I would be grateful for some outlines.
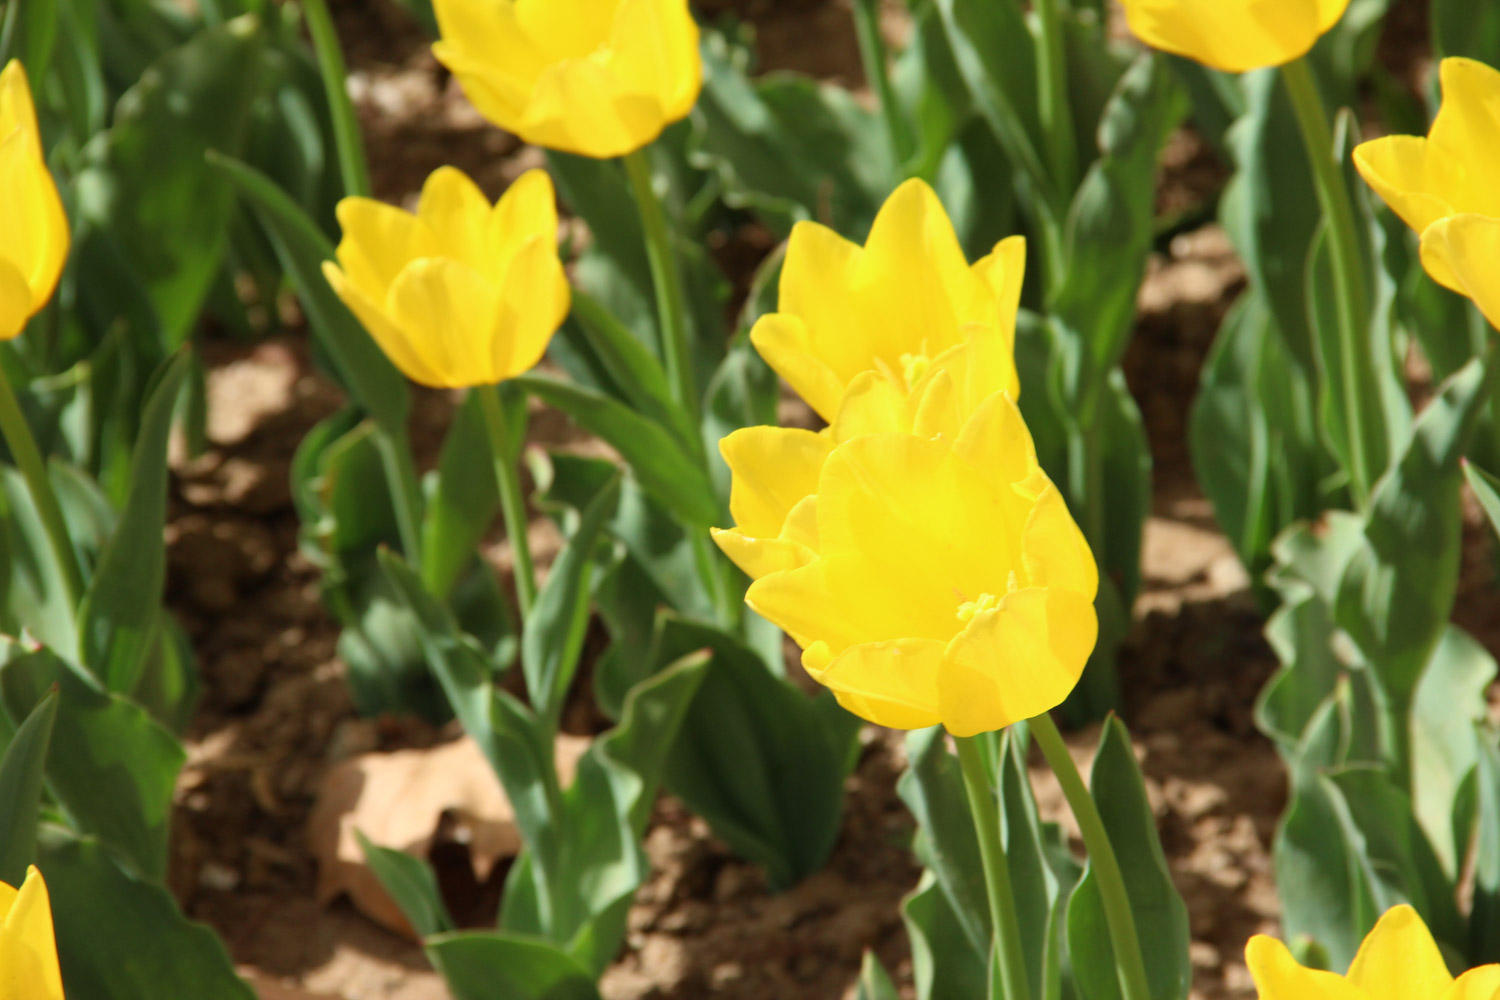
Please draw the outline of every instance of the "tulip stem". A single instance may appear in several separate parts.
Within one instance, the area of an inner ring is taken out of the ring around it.
[[[358,120],[346,87],[347,70],[334,25],[324,0],[303,0],[302,7],[318,61],[326,98],[329,104],[340,171],[346,197],[371,197],[372,188]]]
[[[876,95],[886,126],[895,168],[899,171],[903,170],[915,151],[910,129],[897,99],[887,64],[887,52],[882,35],[879,20],[879,0],[854,0],[853,7],[858,45],[866,78]]]
[[[77,556],[43,458],[4,369],[0,365],[0,431],[23,478],[41,521],[60,573],[69,610],[75,612],[84,594],[83,578]]]
[[[1134,917],[1120,866],[1097,806],[1050,715],[1043,713],[1029,720],[1029,728],[1060,784],[1079,827],[1100,892],[1113,949],[1116,968],[1124,1000],[1152,1000]]]
[[[1004,1000],[1030,1000],[1030,991],[1007,859],[1001,837],[1000,818],[995,796],[976,736],[955,738],[966,793],[979,844],[987,892],[993,935],[994,960],[998,965]]]
[[[519,456],[524,443],[518,441],[513,453],[507,431],[498,385],[492,386],[476,386],[473,391],[479,394],[487,431],[491,442],[497,485],[506,532],[512,548],[517,599],[523,621],[528,616],[536,598],[537,586],[527,531],[528,523],[518,469]]]
[[[1050,166],[1054,185],[1067,197],[1075,182],[1077,152],[1067,82],[1067,72],[1062,24],[1057,0],[1033,0],[1033,10],[1039,26],[1038,77],[1038,95],[1039,117],[1049,145]]]
[[[662,203],[655,190],[649,153],[642,147],[623,157],[643,227],[645,244],[658,306],[661,345],[666,372],[675,400],[689,415],[695,427],[699,416],[699,404],[695,389],[685,301],[681,275]]]
[[[1282,77],[1294,109],[1313,170],[1318,197],[1327,225],[1327,238],[1333,270],[1338,313],[1339,353],[1345,420],[1349,444],[1350,484],[1358,508],[1364,509],[1374,480],[1381,470],[1370,468],[1372,442],[1365,437],[1379,414],[1366,421],[1366,408],[1378,405],[1375,393],[1376,378],[1370,361],[1369,314],[1356,218],[1352,200],[1324,106],[1305,57],[1281,66]]]

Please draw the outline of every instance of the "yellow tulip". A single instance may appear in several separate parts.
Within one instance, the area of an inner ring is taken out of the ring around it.
[[[720,450],[732,473],[730,511],[736,522],[734,529],[712,531],[717,545],[752,579],[803,564],[811,557],[805,538],[812,529],[810,506],[802,503],[815,492],[824,461],[836,446],[866,433],[905,433],[956,438],[966,422],[997,385],[1015,379],[1012,343],[997,327],[975,327],[971,339],[934,357],[909,392],[879,371],[866,371],[852,381],[831,424],[821,431],[762,426],[739,429],[720,441]]]
[[[803,649],[804,667],[853,713],[879,725],[909,729],[941,724],[958,737],[993,730],[1057,706],[1076,683],[1098,634],[1093,602],[1099,578],[1092,554],[1058,492],[1038,466],[1028,430],[1009,395],[994,392],[954,436],[883,431],[856,435],[831,448],[818,473],[815,493],[796,500],[780,535],[802,549],[799,559],[754,581],[745,599],[755,610],[788,632]],[[769,512],[805,488],[804,470],[764,468],[758,496]]]
[[[1364,940],[1346,976],[1305,968],[1298,964],[1282,942],[1260,934],[1252,938],[1245,949],[1247,962],[1261,1000],[1493,1000],[1500,995],[1500,965],[1489,965],[1471,970],[1454,979],[1424,922],[1412,907],[1402,904],[1388,910]]]
[[[435,388],[494,384],[528,370],[540,360],[551,337],[568,313],[571,293],[556,249],[557,214],[553,186],[545,171],[531,170],[515,181],[493,207],[468,176],[451,167],[441,167],[426,180],[415,215],[369,198],[346,198],[337,206],[343,237],[337,249],[338,262],[324,262],[325,278],[397,367],[413,380]]]
[[[40,873],[35,867],[30,867],[20,890],[0,882],[0,997],[22,1000],[63,1000],[64,996],[56,949],[50,905],[46,886]]]
[[[780,279],[778,312],[760,318],[750,336],[761,356],[826,420],[833,420],[847,387],[862,373],[875,370],[905,392],[918,382],[935,357],[959,346],[980,330],[997,332],[1007,345],[1005,368],[986,392],[1005,391],[1015,398],[1018,390],[1012,354],[1025,255],[1024,241],[1017,237],[1000,242],[991,254],[969,266],[947,215],[932,189],[920,180],[909,180],[896,189],[880,210],[864,247],[847,241],[832,230],[812,222],[797,223],[790,237]]]
[[[1180,55],[1226,72],[1237,73],[1289,63],[1306,54],[1320,38],[1340,20],[1351,0],[1123,0],[1129,26],[1138,37],[1156,49]]]
[[[1500,273],[1494,264],[1492,229],[1500,214],[1500,72],[1470,58],[1447,58],[1441,63],[1442,104],[1427,137],[1393,136],[1362,143],[1354,152],[1355,164],[1366,181],[1408,225],[1423,236],[1422,258],[1426,271],[1442,285],[1474,299],[1492,323],[1500,324]]]
[[[667,125],[685,117],[695,104],[702,82],[697,29],[685,0],[434,0],[441,38],[432,48],[436,57],[456,75],[473,105],[496,125],[537,146],[598,158],[625,155],[653,141]]]
[[[29,319],[47,303],[56,287],[68,253],[70,240],[68,224],[56,186],[45,162],[34,105],[24,68],[18,60],[11,60],[0,73],[0,218],[4,219],[5,236],[0,241],[0,339],[12,339],[21,333]]]

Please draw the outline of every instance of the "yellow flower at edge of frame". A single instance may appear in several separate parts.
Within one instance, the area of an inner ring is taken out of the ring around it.
[[[25,70],[19,60],[11,60],[0,73],[0,217],[5,220],[5,236],[0,241],[0,341],[19,336],[30,317],[40,311],[54,292],[68,254],[70,239],[68,222],[54,181],[45,162],[34,105]]]
[[[1500,224],[1500,71],[1469,58],[1444,58],[1440,68],[1442,104],[1427,137],[1390,136],[1362,143],[1354,151],[1355,164],[1364,179],[1411,228],[1422,236],[1422,262],[1433,280],[1474,300],[1493,325],[1500,326],[1500,274],[1495,265],[1495,227]]]
[[[1466,972],[1455,980],[1450,973],[1433,938],[1416,910],[1402,903],[1386,912],[1363,942],[1346,976],[1301,967],[1281,941],[1264,935],[1255,936],[1246,945],[1246,959],[1261,1000],[1496,1000],[1500,995],[1500,965],[1487,965]]]
[[[416,214],[367,198],[344,198],[336,209],[343,231],[336,262],[324,262],[324,276],[394,364],[410,379],[428,386],[450,388],[492,384],[525,372],[537,363],[570,308],[570,291],[557,250],[557,213],[552,182],[543,170],[530,170],[515,181],[493,207],[468,176],[451,167],[441,167],[425,181]]]
[[[833,421],[846,388],[862,373],[876,370],[905,389],[919,379],[930,360],[964,341],[976,327],[997,330],[1012,353],[1025,260],[1025,241],[1017,236],[999,243],[991,254],[970,266],[941,203],[927,183],[915,178],[900,185],[881,207],[863,248],[816,222],[798,222],[790,236],[780,278],[778,310],[759,319],[750,336],[759,353],[825,421]],[[1019,388],[1012,360],[1001,382],[988,388],[1018,397]]]
[[[1015,404],[1003,393],[994,393],[978,409],[956,437],[877,432],[857,436],[833,448],[820,470],[816,493],[800,502],[791,519],[810,528],[798,538],[810,555],[804,564],[763,576],[750,586],[746,603],[799,642],[805,668],[851,712],[876,724],[907,730],[941,724],[958,737],[994,730],[1053,708],[1073,689],[1097,638],[1097,621],[1093,605],[1099,579],[1093,556],[1055,487],[1037,466],[1027,429]]]
[[[493,123],[535,145],[598,159],[625,155],[652,142],[666,126],[689,115],[703,83],[697,29],[686,0],[434,0],[441,38],[432,48],[437,58],[455,74],[472,104]]]
[[[1186,57],[1221,71],[1237,73],[1286,64],[1304,56],[1342,17],[1351,0],[1122,0],[1131,31],[1151,47]]]
[[[64,1000],[48,892],[40,871],[30,866],[19,890],[0,881],[0,997],[17,1000]]]

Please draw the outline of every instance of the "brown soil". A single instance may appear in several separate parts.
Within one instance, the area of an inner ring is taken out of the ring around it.
[[[212,925],[269,998],[288,986],[331,997],[436,1000],[448,996],[416,945],[376,927],[343,902],[320,908],[304,826],[320,779],[331,765],[356,753],[431,745],[458,735],[409,720],[356,718],[335,652],[336,630],[318,600],[318,573],[297,551],[298,524],[287,486],[291,453],[310,427],[340,405],[339,393],[310,366],[302,332],[252,346],[208,345],[211,450],[176,469],[169,540],[169,602],[195,642],[206,694],[189,734],[191,757],[179,788],[172,884],[191,915]],[[1151,264],[1126,373],[1146,418],[1155,460],[1155,499],[1145,545],[1145,590],[1120,661],[1126,708],[1175,878],[1192,914],[1195,998],[1253,997],[1241,956],[1249,934],[1275,931],[1277,907],[1266,850],[1285,795],[1281,763],[1250,721],[1253,699],[1275,666],[1242,571],[1194,483],[1186,454],[1186,417],[1203,358],[1244,275],[1216,226],[1179,234]],[[840,841],[827,870],[774,897],[755,869],[737,860],[671,797],[658,803],[646,844],[654,871],[631,912],[627,947],[602,982],[608,1000],[828,998],[850,995],[863,950],[873,949],[910,995],[910,956],[897,905],[920,874],[906,849],[913,823],[893,790],[905,759],[899,734],[867,728]],[[454,162],[493,194],[540,157],[489,126],[470,110],[403,13],[390,3],[345,1],[334,4],[369,142],[377,192],[392,201],[409,200],[431,168]],[[847,0],[752,0],[714,5],[755,22],[762,65],[860,82]],[[1163,209],[1187,216],[1211,196],[1223,171],[1186,132],[1169,151]],[[414,437],[429,462],[453,402],[442,393],[418,395]],[[1490,563],[1476,556],[1466,572],[1466,620],[1486,620]],[[1065,818],[1060,795],[1038,767],[1038,796],[1049,815]],[[562,444],[568,433],[559,419],[534,424],[533,444]],[[1086,758],[1094,732],[1070,735],[1075,752]]]

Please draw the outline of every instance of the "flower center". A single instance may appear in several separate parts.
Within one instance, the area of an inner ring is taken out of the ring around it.
[[[926,373],[931,365],[931,359],[924,353],[903,353],[899,359],[902,366],[906,386],[909,391]]]
[[[959,605],[957,612],[958,619],[965,624],[971,622],[976,615],[982,612],[992,610],[999,606],[1000,601],[994,594],[986,592],[980,595],[979,599],[972,601],[966,601]]]

